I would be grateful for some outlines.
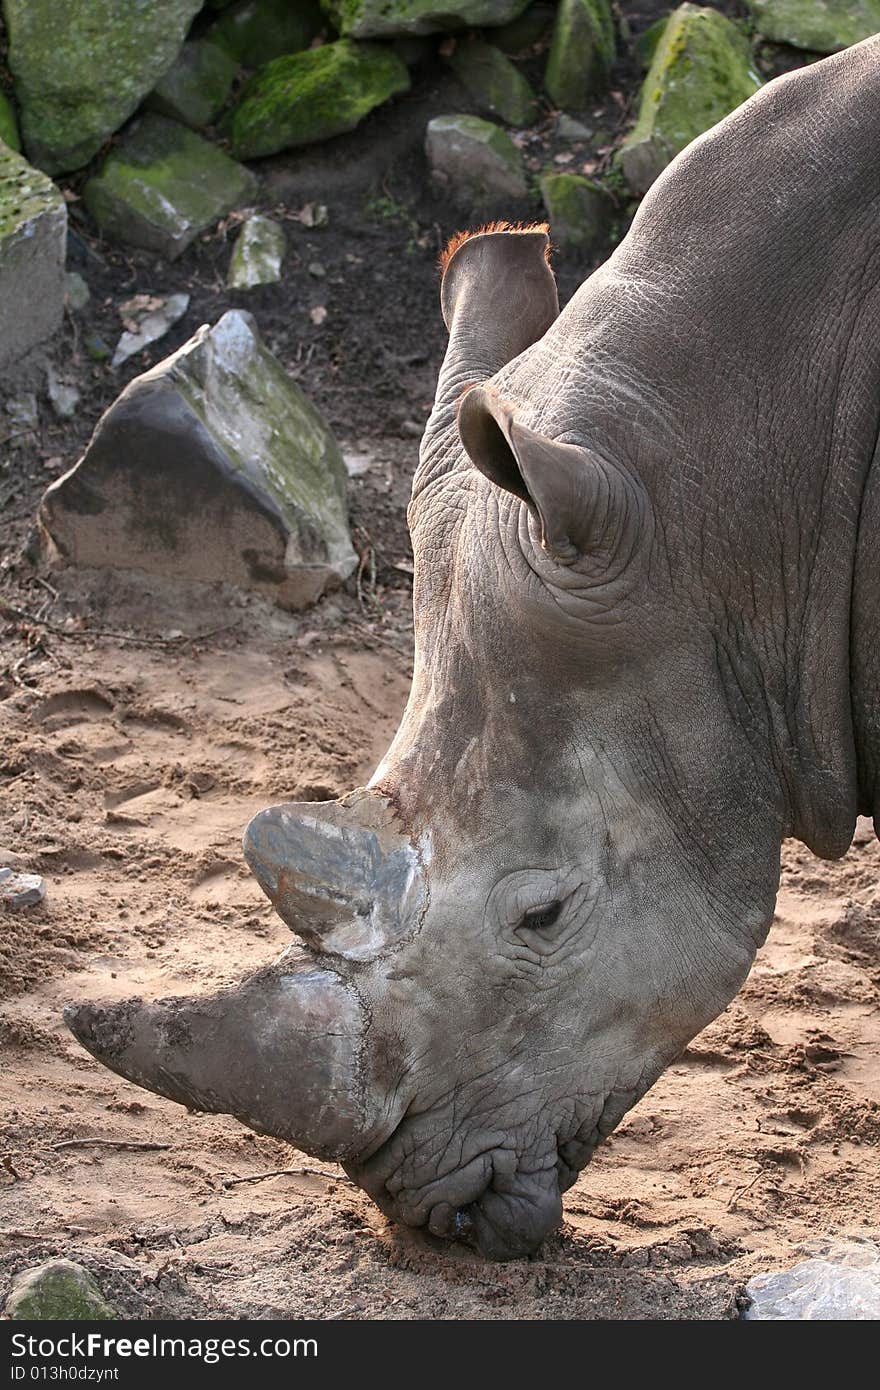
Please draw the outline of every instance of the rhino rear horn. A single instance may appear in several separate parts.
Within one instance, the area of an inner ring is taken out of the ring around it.
[[[626,563],[642,532],[648,503],[641,485],[629,473],[588,448],[554,440],[527,427],[517,418],[515,409],[498,395],[490,384],[470,388],[459,404],[458,425],[463,446],[475,467],[500,488],[523,500],[539,520],[543,548],[560,564],[574,564],[584,555],[601,565]]]
[[[523,228],[491,227],[453,240],[444,257],[441,290],[441,309],[450,337],[438,385],[437,402],[454,403],[464,384],[486,380],[544,335],[560,313],[555,278],[548,262],[549,246],[546,223]]]

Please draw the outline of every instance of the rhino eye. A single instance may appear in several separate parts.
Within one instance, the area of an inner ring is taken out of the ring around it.
[[[520,924],[520,929],[527,929],[540,932],[548,929],[556,923],[562,910],[563,903],[558,900],[550,904],[527,913],[523,917]]]

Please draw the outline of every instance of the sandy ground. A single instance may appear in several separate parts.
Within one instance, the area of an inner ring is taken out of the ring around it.
[[[0,845],[46,876],[50,890],[42,907],[0,916],[0,1298],[14,1272],[57,1252],[83,1261],[128,1316],[383,1318],[721,1318],[737,1316],[737,1298],[752,1273],[792,1262],[798,1244],[826,1234],[876,1234],[880,1209],[880,848],[864,822],[845,861],[823,865],[799,845],[788,846],[776,921],[744,991],[629,1115],[565,1199],[565,1225],[533,1258],[501,1267],[391,1227],[343,1174],[220,1117],[193,1116],[99,1068],[64,1031],[59,1012],[66,999],[208,990],[270,959],[290,939],[241,861],[240,834],[251,812],[276,799],[335,796],[364,778],[385,748],[409,688],[409,636],[405,603],[380,626],[344,595],[299,619],[232,598],[205,604],[187,632],[234,624],[205,641],[150,648],[90,638],[56,643],[64,657],[28,666],[31,683],[4,700],[0,752]]]

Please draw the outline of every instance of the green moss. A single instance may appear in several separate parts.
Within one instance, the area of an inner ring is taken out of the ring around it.
[[[614,210],[613,201],[600,183],[580,175],[549,170],[542,175],[539,182],[542,199],[549,218],[551,237],[555,243],[593,252],[608,241]]]
[[[446,33],[456,29],[485,26],[492,27],[499,26],[519,16],[530,0],[321,0],[322,7],[341,34],[348,37],[369,38],[442,32]]]
[[[0,142],[15,152],[20,151],[20,139],[14,110],[12,104],[4,94],[0,91]]]
[[[37,217],[51,210],[64,217],[64,203],[60,193],[46,176],[28,164],[25,159],[5,145],[0,144],[0,239],[5,241]],[[5,247],[0,250],[0,264],[5,257]]]
[[[100,175],[86,183],[83,202],[103,230],[119,240],[175,257],[204,229],[255,194],[256,181],[249,171],[185,127],[154,113],[142,117],[107,159]]]
[[[615,30],[609,0],[561,0],[557,14],[552,43],[545,73],[545,88],[557,105],[567,110],[583,111],[596,95],[606,90],[615,54]]]
[[[739,30],[717,11],[688,4],[681,5],[668,20],[642,87],[638,121],[617,156],[632,191],[642,194],[676,154],[700,134],[718,122],[759,89],[762,82],[751,66],[749,46]]]
[[[663,16],[648,27],[637,39],[634,46],[636,56],[643,69],[647,69],[651,64],[666,27],[668,16]]]
[[[769,40],[820,53],[832,53],[859,42],[880,31],[880,0],[797,0],[747,0],[760,34]]]
[[[317,0],[245,0],[226,12],[209,30],[209,36],[220,43],[240,63],[249,68],[257,68],[282,55],[306,49],[323,27],[324,18]]]
[[[124,0],[78,0],[60,5],[57,0],[2,0],[9,38],[9,64],[14,77],[24,146],[30,159],[51,174],[82,167],[100,148],[105,139],[125,121],[175,59],[192,18],[201,7],[201,0],[152,0],[147,4]]]
[[[353,129],[371,110],[411,85],[406,65],[390,50],[378,45],[341,40],[315,49],[280,57],[257,71],[243,89],[238,106],[226,119],[222,129],[229,135],[235,155],[241,158],[261,157],[285,149],[314,143]]]
[[[107,1303],[93,1277],[81,1266],[65,1259],[55,1259],[33,1269],[24,1271],[15,1278],[5,1309],[7,1316],[15,1320],[102,1321],[117,1319],[118,1315],[115,1309]]]
[[[534,121],[536,113],[534,93],[525,78],[499,49],[485,42],[469,41],[457,45],[451,60],[453,70],[476,104],[489,114],[496,115],[509,124],[518,127],[528,126]]]
[[[238,67],[236,60],[223,48],[206,40],[196,40],[184,44],[176,61],[155,87],[147,102],[149,107],[194,128],[200,128],[210,123],[222,108],[230,92]]]

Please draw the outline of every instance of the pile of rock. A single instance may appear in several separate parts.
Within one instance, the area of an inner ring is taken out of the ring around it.
[[[581,120],[609,88],[617,56],[631,37],[611,0],[171,0],[134,4],[129,0],[2,0],[12,87],[0,95],[0,372],[52,334],[75,287],[64,273],[67,210],[52,177],[85,170],[81,201],[106,237],[174,259],[220,219],[232,213],[242,225],[227,279],[240,291],[279,280],[285,248],[284,229],[260,212],[258,174],[243,162],[325,141],[353,129],[376,108],[407,92],[423,57],[443,55],[472,108],[438,114],[426,125],[425,145],[430,175],[463,222],[486,216],[549,216],[554,240],[590,258],[607,248],[621,203],[633,205],[680,150],[759,88],[750,33],[713,7],[682,3],[641,36],[636,47],[645,71],[631,127],[611,157],[567,169],[568,153],[543,170],[522,152],[536,123],[549,121],[575,148],[592,134]],[[247,316],[230,314],[130,387],[101,421],[85,458],[48,493],[40,520],[57,553],[93,566],[127,562],[151,572],[225,578],[272,591],[281,602],[297,607],[348,574],[355,562],[345,522],[343,466],[321,422],[266,352]],[[757,44],[764,38],[818,53],[835,51],[880,29],[880,0],[749,0]],[[144,305],[112,359],[114,367],[158,336],[187,308],[180,294]],[[130,519],[151,488],[136,476],[139,457],[154,480],[155,525],[135,527]],[[168,475],[145,461],[162,438],[188,463]],[[76,410],[76,390],[50,371],[50,395],[58,415]]]

